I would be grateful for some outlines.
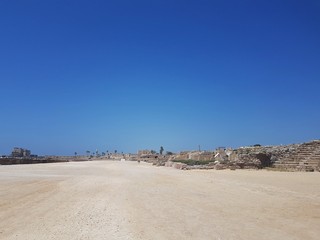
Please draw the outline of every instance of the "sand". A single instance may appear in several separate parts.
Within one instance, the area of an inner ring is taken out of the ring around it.
[[[171,168],[155,167],[146,163],[109,161],[94,161],[90,162],[77,162],[46,164],[0,166],[0,239],[82,239],[189,239],[291,239],[319,239],[320,233],[320,173],[297,173],[241,170],[234,171],[228,170],[219,171],[209,170],[182,171]]]

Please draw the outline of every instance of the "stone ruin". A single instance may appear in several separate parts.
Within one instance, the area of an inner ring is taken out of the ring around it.
[[[320,140],[315,140],[310,142],[301,144],[292,145],[282,148],[282,153],[274,154],[272,157],[273,163],[273,167],[280,169],[286,170],[309,171],[320,171]]]
[[[315,140],[307,143],[286,145],[287,146],[265,146],[243,147],[235,150],[218,148],[215,152],[200,152],[196,151],[190,152],[182,152],[179,154],[171,156],[166,163],[157,164],[180,169],[215,169],[219,170],[224,169],[229,169],[233,170],[238,169],[257,169],[268,168],[277,170],[292,171],[320,171],[320,140]],[[179,160],[194,160],[203,161],[203,164],[195,165],[191,166],[183,163],[179,163]]]

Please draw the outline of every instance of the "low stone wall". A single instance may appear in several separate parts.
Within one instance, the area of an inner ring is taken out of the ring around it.
[[[68,160],[59,159],[43,158],[38,159],[28,158],[1,158],[0,161],[0,165],[5,165],[22,164],[30,164],[47,163],[64,162],[68,162]]]

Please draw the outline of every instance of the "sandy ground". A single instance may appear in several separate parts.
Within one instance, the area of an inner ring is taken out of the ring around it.
[[[0,239],[111,239],[244,239],[319,239],[320,233],[320,173],[292,173],[261,171],[230,170],[218,171],[183,171],[170,168],[151,166],[147,163],[96,161],[94,162],[78,162],[47,164],[0,166]]]

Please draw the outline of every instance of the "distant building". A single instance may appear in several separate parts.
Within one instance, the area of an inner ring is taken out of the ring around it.
[[[31,153],[31,151],[30,150],[16,147],[15,146],[12,152],[12,157],[30,157]]]

